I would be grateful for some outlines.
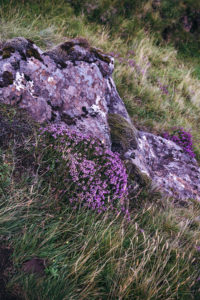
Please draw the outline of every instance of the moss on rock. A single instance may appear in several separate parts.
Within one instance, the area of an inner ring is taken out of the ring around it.
[[[3,48],[2,57],[4,59],[9,58],[12,54],[13,52],[14,54],[15,50],[13,47],[7,46],[9,47],[5,47]]]
[[[90,47],[89,42],[84,38],[83,38],[80,37],[76,38],[72,40],[70,40],[60,45],[61,49],[67,52],[76,45],[80,45],[78,46],[82,47],[86,49],[89,49]]]
[[[99,59],[109,64],[110,62],[111,64],[111,59],[108,55],[104,54],[101,50],[93,47],[92,48],[91,46],[90,51],[96,55]]]
[[[13,75],[12,73],[8,71],[4,71],[3,75],[2,76],[4,87],[5,87],[13,83],[14,80]]]
[[[136,129],[124,118],[121,115],[117,114],[108,114],[108,118],[107,118],[110,129],[111,138],[112,146],[112,150],[115,151],[120,152],[118,153],[123,154],[126,152],[130,149],[136,149],[137,147]]]
[[[26,56],[29,57],[33,57],[43,62],[43,60],[40,55],[38,51],[34,48],[33,47],[29,47],[26,52]]]
[[[141,186],[146,187],[150,187],[152,181],[150,177],[145,173],[141,171],[138,167],[129,160],[128,159],[124,161],[124,163],[126,167],[127,172],[130,181],[135,181]]]

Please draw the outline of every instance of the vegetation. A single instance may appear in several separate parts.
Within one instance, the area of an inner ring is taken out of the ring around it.
[[[111,209],[100,213],[81,205],[74,209],[70,202],[70,192],[63,192],[62,180],[68,179],[70,184],[74,184],[66,158],[66,147],[61,154],[58,150],[62,148],[62,141],[58,138],[55,143],[50,133],[41,135],[38,125],[30,122],[24,111],[0,105],[0,126],[4,129],[0,133],[0,236],[1,244],[13,248],[13,258],[14,267],[7,285],[7,290],[13,290],[26,299],[139,299],[143,300],[166,299],[198,299],[200,291],[200,262],[199,258],[200,244],[200,204],[193,200],[189,202],[187,207],[171,205],[172,200],[161,197],[157,191],[147,186],[142,189],[139,194],[126,198],[127,202],[131,203],[130,220],[124,217],[124,213],[120,211],[114,213]],[[200,162],[200,133],[199,129],[200,113],[200,92],[198,50],[198,31],[188,32],[180,25],[180,19],[188,9],[190,18],[194,20],[199,9],[197,1],[182,0],[154,1],[109,0],[89,1],[12,1],[0,0],[0,40],[21,36],[31,39],[43,49],[48,49],[70,37],[82,36],[88,40],[92,46],[98,47],[115,57],[115,70],[113,76],[119,92],[136,127],[159,134],[166,132],[174,133],[174,127],[181,128],[176,134],[190,132],[193,138],[194,155]],[[46,258],[45,276],[24,273],[22,269],[23,262],[33,257]],[[80,153],[80,160],[78,177],[80,184],[84,169],[80,172],[84,154],[84,139],[77,148],[73,142],[69,145],[73,154]],[[176,27],[174,35],[169,29],[167,38],[163,40],[164,25]],[[111,197],[118,191],[112,190],[112,182],[110,181],[110,194],[105,195]],[[112,153],[107,155],[107,162],[112,164]],[[94,160],[97,168],[103,163]],[[191,143],[190,137],[186,134],[188,138],[186,147]],[[52,151],[51,144],[59,148]],[[125,175],[118,181],[124,183]],[[92,161],[92,155],[84,159]],[[74,196],[78,197],[78,190]]]

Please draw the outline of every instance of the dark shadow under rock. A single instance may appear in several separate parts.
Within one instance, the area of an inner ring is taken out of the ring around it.
[[[6,285],[8,282],[8,278],[9,276],[12,272],[13,266],[11,258],[12,252],[13,252],[12,249],[8,248],[9,247],[0,246],[0,300],[22,300],[22,298],[17,295],[18,293],[18,291],[14,291],[14,289],[12,292],[7,290]]]

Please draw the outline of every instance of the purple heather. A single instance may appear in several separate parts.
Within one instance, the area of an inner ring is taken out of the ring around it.
[[[110,209],[115,211],[119,210],[124,213],[126,218],[130,220],[129,210],[120,204],[125,202],[128,193],[128,189],[127,185],[128,181],[128,176],[125,167],[122,162],[118,153],[114,153],[108,149],[96,138],[91,137],[69,129],[61,124],[54,124],[41,129],[41,134],[47,137],[55,139],[51,150],[58,165],[58,154],[63,159],[62,166],[64,161],[66,169],[64,174],[65,178],[62,182],[62,188],[65,192],[65,198],[67,198],[73,207],[76,208],[78,203],[100,213],[104,212]],[[67,178],[71,181],[70,190],[69,192],[68,188],[69,181],[66,179]],[[46,170],[48,173],[48,165]]]
[[[194,154],[193,148],[192,135],[188,132],[187,132],[182,128],[176,129],[178,128],[174,128],[172,134],[170,134],[167,132],[164,133],[163,136],[166,139],[170,140],[174,142],[182,148],[184,152],[191,156],[193,159],[195,156],[195,152]]]

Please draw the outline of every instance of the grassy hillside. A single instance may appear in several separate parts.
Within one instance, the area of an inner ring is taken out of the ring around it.
[[[69,197],[72,190],[70,184],[64,194],[61,187],[67,177],[67,163],[58,152],[52,152],[50,148],[51,142],[48,137],[40,135],[38,125],[30,121],[23,111],[0,105],[0,124],[3,129],[0,134],[0,240],[2,245],[13,249],[13,266],[8,278],[7,289],[28,299],[142,299],[197,299],[200,292],[200,263],[199,259],[200,243],[200,205],[193,200],[188,207],[171,205],[171,199],[163,199],[158,192],[147,186],[129,200],[132,204],[130,222],[126,221],[122,213],[115,214],[109,211],[100,214],[80,206],[75,211],[70,204]],[[195,156],[200,162],[200,86],[198,68],[198,31],[185,32],[180,25],[174,36],[169,34],[168,41],[161,38],[166,25],[177,24],[188,6],[191,11],[191,18],[195,18],[195,14],[199,9],[198,3],[186,1],[161,1],[157,8],[153,8],[154,3],[159,1],[62,1],[4,1],[0,0],[0,40],[21,36],[29,38],[45,50],[68,38],[79,36],[87,38],[92,45],[112,54],[115,58],[115,70],[113,76],[119,92],[137,128],[160,134],[166,131],[173,132],[173,127],[181,127],[192,133]],[[45,273],[42,277],[23,272],[23,263],[34,256],[45,260]],[[184,43],[186,38],[188,42],[187,47],[183,48]],[[80,144],[80,153],[84,150]],[[177,38],[183,42],[177,43]]]

